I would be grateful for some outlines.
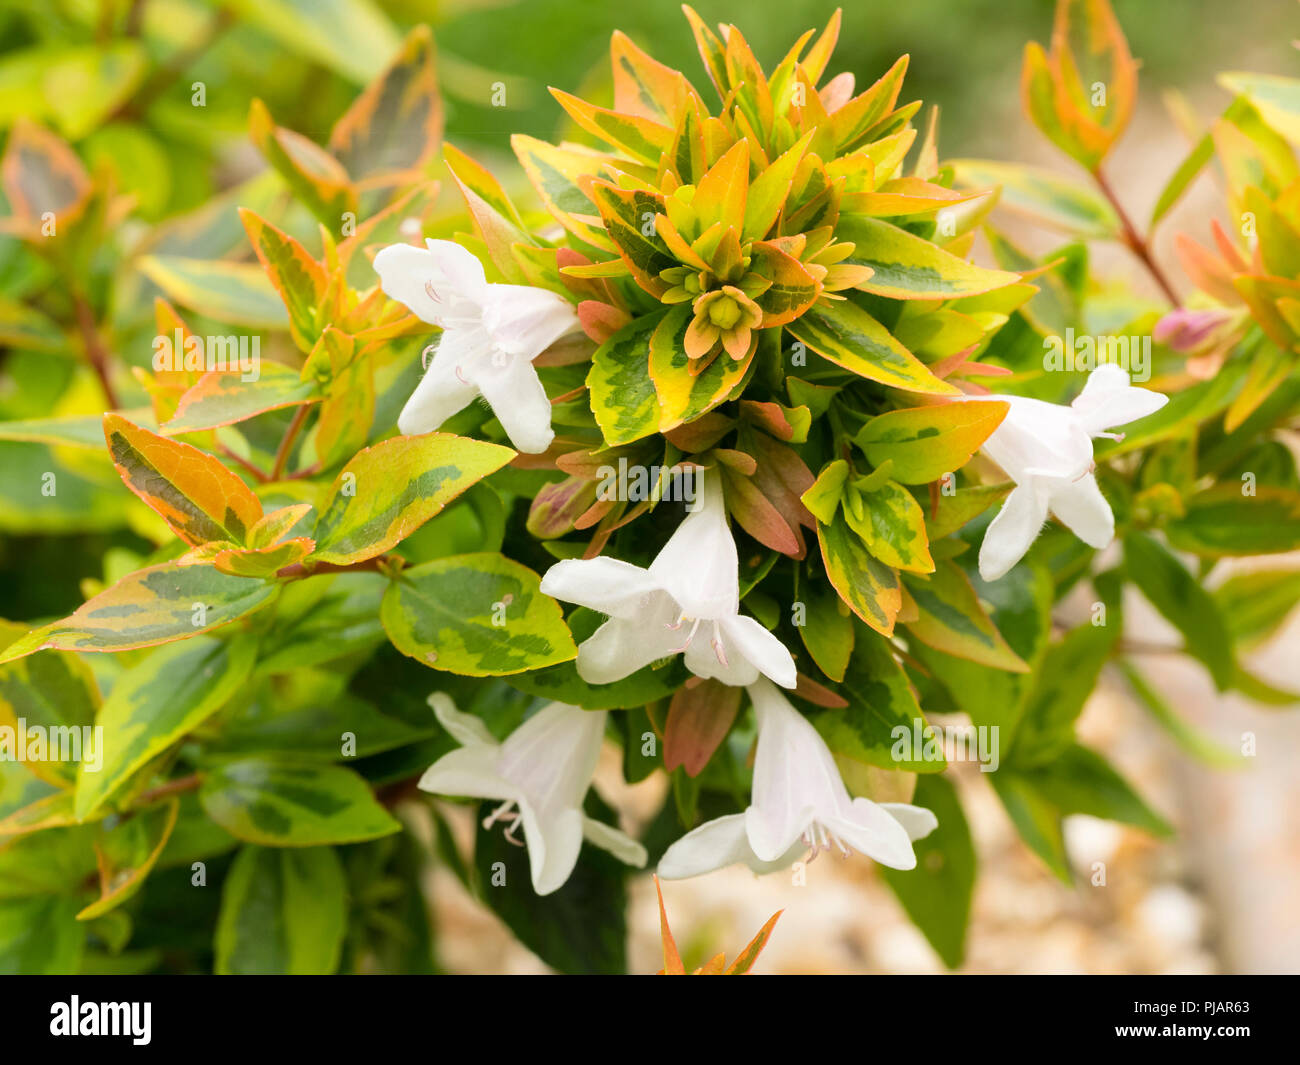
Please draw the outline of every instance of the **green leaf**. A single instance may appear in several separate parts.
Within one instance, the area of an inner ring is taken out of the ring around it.
[[[0,66],[0,83],[6,91],[0,95],[0,125],[8,125],[15,116],[33,119],[49,118],[67,139],[79,141],[109,118],[119,107],[128,102],[150,69],[147,53],[139,40],[119,39],[96,44],[75,45],[63,38],[58,43],[9,52]],[[31,95],[15,93],[17,86],[30,86]],[[16,114],[9,113],[16,104]]]
[[[1134,667],[1127,663],[1121,663],[1120,667],[1138,700],[1159,724],[1187,754],[1206,765],[1216,768],[1243,768],[1247,763],[1247,759],[1241,755],[1220,745],[1197,730],[1174,711],[1159,693]]]
[[[176,435],[233,424],[272,410],[314,402],[323,397],[316,380],[302,380],[299,373],[280,363],[262,361],[257,379],[246,380],[237,372],[208,372],[181,397],[175,415],[160,428],[166,435]]]
[[[258,674],[289,673],[348,655],[372,650],[385,639],[378,614],[389,581],[379,573],[352,572],[320,575],[287,583],[277,604],[275,628],[263,637],[257,667]]]
[[[959,158],[948,163],[954,168],[956,184],[965,187],[1001,187],[1000,206],[1071,235],[1087,238],[1119,239],[1121,228],[1118,216],[1106,199],[1091,189],[1049,171],[1019,164]]]
[[[366,84],[378,76],[401,45],[400,36],[384,11],[371,0],[235,0],[231,7],[240,15],[241,23],[263,31],[291,53],[313,59],[358,84]]]
[[[1064,815],[1081,814],[1132,825],[1159,837],[1173,834],[1173,828],[1146,804],[1100,755],[1075,743],[1067,748],[1048,766],[1030,770],[1010,770]]]
[[[75,919],[80,905],[75,897],[50,895],[0,900],[0,976],[73,975],[78,972],[87,932],[86,927]]]
[[[247,326],[257,329],[282,329],[287,327],[288,316],[273,285],[259,265],[194,259],[171,255],[150,255],[139,259],[138,268],[173,301],[219,322]]]
[[[889,476],[903,484],[921,484],[931,482],[962,467],[1005,418],[1009,405],[1001,401],[942,404],[888,412],[869,420],[854,439],[873,466],[880,467],[885,461],[893,461]]]
[[[226,575],[208,566],[167,563],[134,572],[82,605],[67,618],[36,630],[14,642],[0,654],[1,663],[43,648],[86,651],[118,651],[155,645],[197,636],[249,614],[275,596],[276,585],[264,581]]]
[[[318,305],[325,299],[328,281],[324,267],[313,259],[299,242],[246,208],[241,208],[240,217],[257,258],[270,279],[287,310],[291,337],[303,354],[310,353],[317,339],[316,314]],[[331,215],[330,224],[335,224],[340,216]]]
[[[969,715],[973,724],[989,729],[1000,751],[1011,750],[1023,703],[1036,678],[1034,673],[1012,673],[937,651],[919,642],[912,645],[912,652],[949,694],[952,703]],[[992,605],[992,619],[1012,650],[1033,668],[1040,661],[1049,640],[1054,589],[1049,571],[1042,565],[1022,565],[996,582],[986,583],[973,575],[977,598]]]
[[[874,766],[921,773],[941,773],[946,764],[942,755],[935,760],[925,760],[925,744],[935,736],[924,717],[901,666],[897,663],[886,640],[875,633],[861,631],[858,637],[840,693],[850,703],[846,708],[820,711],[810,718],[833,752]],[[897,753],[905,736],[909,739],[906,748],[910,755]],[[922,742],[919,746],[910,740],[918,734]]]
[[[651,336],[649,348],[649,372],[653,382],[660,410],[658,429],[661,433],[693,421],[725,400],[742,381],[753,362],[753,357],[737,360],[724,356],[717,357],[701,372],[691,375],[683,339],[692,321],[692,310],[687,304],[674,308],[659,321]]]
[[[846,492],[843,503],[845,518],[873,556],[888,566],[909,572],[928,573],[933,571],[934,563],[929,552],[923,512],[919,504],[907,490],[893,481],[885,480],[875,488],[864,490],[851,485]]]
[[[174,797],[161,805],[138,813],[114,824],[96,842],[95,851],[100,874],[101,897],[83,908],[76,916],[82,921],[94,920],[116,909],[139,892],[167,846],[178,819],[180,801]]]
[[[1032,782],[1023,775],[1012,772],[999,772],[990,775],[992,785],[1022,839],[1030,849],[1042,859],[1052,873],[1066,884],[1073,883],[1064,841],[1061,812],[1034,787]]]
[[[399,436],[361,451],[344,468],[334,482],[313,533],[318,544],[311,560],[347,565],[385,553],[443,509],[445,505],[475,483],[505,465],[515,454],[510,448],[442,433],[430,433],[417,436]]]
[[[1240,486],[1228,484],[1206,490],[1187,501],[1186,515],[1169,522],[1166,531],[1171,546],[1207,558],[1282,553],[1300,548],[1300,493],[1286,489],[1258,486],[1253,496],[1243,495]]]
[[[435,156],[442,129],[442,105],[438,91],[433,37],[428,25],[419,25],[409,33],[391,64],[357,99],[330,132],[329,147],[354,180],[391,179],[393,175],[417,169]]]
[[[255,757],[222,763],[206,774],[198,794],[204,809],[213,820],[239,839],[270,846],[299,847],[330,843],[348,843],[371,839],[399,831],[402,827],[374,798],[367,783],[353,771],[340,767],[284,762]]]
[[[103,765],[93,773],[83,761],[77,781],[75,810],[78,820],[84,820],[114,796],[138,769],[204,722],[243,686],[252,668],[256,652],[256,641],[242,635],[228,641],[203,636],[160,648],[119,677],[95,720],[103,731]]]
[[[530,569],[499,554],[483,553],[444,557],[403,571],[387,590],[381,611],[381,620],[393,644],[405,654],[433,668],[470,676],[503,675],[550,666],[573,659],[577,652],[557,602],[539,591],[540,577]]]
[[[1135,532],[1124,539],[1127,574],[1148,600],[1184,636],[1186,652],[1207,666],[1218,690],[1223,691],[1231,686],[1235,673],[1232,639],[1213,599],[1200,583],[1178,560],[1151,537]]]
[[[1248,98],[1266,122],[1293,143],[1300,143],[1300,79],[1271,74],[1230,72],[1220,74],[1218,80],[1227,90]]]
[[[896,618],[901,605],[901,589],[897,572],[874,559],[840,512],[830,524],[818,522],[818,538],[827,575],[842,600],[872,628],[886,636],[892,635]]]
[[[100,702],[99,689],[92,671],[85,661],[70,653],[48,651],[0,664],[0,727],[12,729],[15,743],[19,728],[40,729],[48,744],[56,735],[76,744],[71,751],[89,759],[93,752],[83,749],[80,741],[86,727],[93,725]],[[77,761],[52,758],[53,750],[47,746],[39,756],[23,763],[22,776],[28,776],[27,770],[44,781],[62,787],[69,786],[76,777]],[[0,644],[6,642],[15,626],[5,623],[0,629]],[[3,760],[17,760],[16,752],[7,749]],[[30,756],[36,752],[27,742],[21,749]],[[24,786],[19,791],[29,795],[30,789]]]
[[[818,585],[803,593],[804,609],[803,625],[798,626],[802,641],[819,668],[831,679],[838,682],[843,680],[854,647],[855,639],[852,615],[834,590]]]
[[[500,826],[486,831],[481,824],[491,808],[485,804],[479,808],[474,861],[485,902],[499,916],[524,945],[560,973],[579,975],[623,975],[627,970],[625,913],[626,909],[625,869],[615,857],[585,843],[573,872],[561,889],[544,896],[535,895],[530,881],[529,852],[507,841]]]
[[[34,442],[53,445],[86,448],[101,451],[104,446],[103,416],[99,415],[67,416],[0,422],[0,441]],[[155,428],[151,411],[147,408],[136,408],[115,413],[133,424],[147,428]]]
[[[1210,593],[1235,642],[1239,644],[1264,641],[1276,633],[1300,602],[1300,569],[1250,571],[1233,575]]]
[[[1014,672],[1027,672],[1030,668],[1010,647],[984,611],[968,579],[953,561],[941,561],[928,579],[909,575],[907,587],[919,610],[918,620],[908,623],[909,632],[923,643],[940,651],[987,666]]]
[[[950,495],[941,491],[937,508],[927,509],[926,516],[927,535],[932,543],[960,530],[970,521],[1007,496],[1014,485],[1009,481],[1001,484],[968,486],[956,490]]]
[[[652,313],[637,318],[614,334],[594,352],[587,380],[592,411],[607,443],[613,446],[625,444],[658,431],[660,417],[658,395],[650,373],[650,340],[664,317],[663,313]]]
[[[296,199],[308,209],[318,222],[332,231],[337,231],[347,212],[355,214],[358,207],[357,195],[344,168],[333,156],[307,137],[277,125],[266,106],[260,99],[254,98],[251,104],[248,122],[250,138],[273,169],[282,177]]]
[[[1111,612],[1105,625],[1084,624],[1071,630],[1058,642],[1051,645],[1035,670],[1036,683],[1028,695],[1008,758],[1017,768],[1049,764],[1073,741],[1075,723],[1095,685],[1120,631],[1119,617]]]
[[[955,387],[939,379],[870,314],[851,301],[831,301],[823,298],[786,328],[793,338],[840,367],[862,377],[893,387],[914,392],[946,395],[957,393]]]
[[[871,267],[873,276],[859,285],[863,290],[892,299],[947,299],[975,295],[1018,282],[1018,274],[976,266],[940,248],[931,242],[881,220],[861,215],[848,215],[841,218],[836,228],[835,240],[855,243],[855,250],[844,262]]]
[[[955,790],[947,780],[937,775],[919,779],[911,803],[933,811],[938,820],[938,827],[928,836],[912,844],[918,863],[914,870],[897,870],[881,866],[881,874],[914,922],[950,969],[960,966],[964,957],[966,936],[977,866],[976,856],[969,828]]]
[[[215,939],[215,972],[222,975],[270,974],[305,975],[328,975],[337,971],[347,928],[347,886],[341,862],[333,848],[277,849],[247,846],[240,851],[225,878]]]

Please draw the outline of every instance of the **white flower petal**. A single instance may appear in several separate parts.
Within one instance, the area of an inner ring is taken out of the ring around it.
[[[520,452],[538,454],[546,451],[554,437],[551,425],[551,405],[536,371],[530,361],[521,357],[495,353],[490,359],[480,361],[467,372],[505,430],[513,446]]]
[[[650,574],[676,601],[688,617],[715,619],[737,614],[739,600],[738,555],[736,545],[727,523],[720,476],[716,471],[699,471],[700,493],[697,499],[697,509],[686,516],[650,566]]]
[[[470,314],[474,305],[481,304],[487,289],[482,265],[472,253],[454,242],[430,239],[425,250],[405,244],[394,244],[380,250],[373,263],[385,294],[404,305],[425,322],[441,326]]]
[[[879,803],[880,807],[885,810],[901,824],[912,842],[926,837],[938,827],[938,821],[933,812],[928,809],[908,804],[896,803]]]
[[[701,623],[684,652],[685,665],[694,675],[706,679],[715,679],[724,684],[741,687],[754,683],[760,675],[758,669],[733,645],[728,647],[725,638],[719,639],[720,633],[715,634],[715,622],[706,620]]]
[[[718,818],[700,825],[680,838],[666,850],[658,865],[657,872],[662,879],[683,879],[700,875],[734,864],[745,863],[759,873],[779,867],[774,863],[759,863],[747,840],[745,814],[739,813]]]
[[[1093,455],[1091,440],[1067,407],[1030,398],[1014,396],[994,396],[989,398],[1009,403],[1009,410],[1003,421],[981,447],[1016,483],[1023,483],[1031,469],[1039,469],[1061,477],[1075,477],[1090,467]]]
[[[483,314],[483,324],[501,350],[530,361],[561,337],[580,326],[575,307],[558,294],[537,287],[499,284],[488,285]]]
[[[520,806],[529,856],[531,880],[535,891],[539,896],[549,895],[563,886],[575,867],[581,850],[583,835],[583,815],[579,809],[569,808],[541,811],[535,810],[524,802]]]
[[[588,711],[564,703],[551,703],[530,717],[509,735],[501,746],[497,766],[499,774],[513,784],[541,816],[558,808],[579,808],[586,794],[597,764],[607,716],[605,711]]]
[[[1115,364],[1102,364],[1091,373],[1083,390],[1071,405],[1082,427],[1091,436],[1147,416],[1162,408],[1168,401],[1168,397],[1154,391],[1131,386],[1127,372]]]
[[[764,675],[783,687],[793,689],[797,682],[797,669],[791,653],[779,639],[754,618],[742,615],[721,620],[725,651],[731,658],[734,649]]]
[[[592,559],[572,559],[562,560],[551,566],[542,578],[540,589],[544,594],[616,617],[633,618],[641,614],[644,599],[660,590],[647,570],[624,561],[607,556],[600,556]]]
[[[495,749],[500,745],[480,718],[459,711],[450,696],[439,691],[430,695],[427,701],[439,722],[462,747],[483,746],[490,746]]]
[[[1100,549],[1109,545],[1114,537],[1114,517],[1110,506],[1100,491],[1095,476],[1090,473],[1083,477],[1053,488],[1049,501],[1050,510],[1076,535],[1090,546]]]
[[[676,621],[676,612],[667,595],[651,598],[648,602],[653,609],[648,609],[644,617],[633,619],[612,618],[580,645],[575,665],[579,676],[589,684],[604,684],[620,680],[649,664],[678,652],[686,638],[684,629],[674,630],[668,627]]]
[[[898,869],[910,869],[915,867],[916,859],[907,830],[902,823],[879,805],[860,797],[852,800],[847,809],[837,816],[822,818],[822,823],[847,845],[881,864]]]
[[[760,860],[773,861],[790,848],[815,821],[848,807],[849,797],[829,749],[814,727],[770,682],[762,678],[748,687],[759,729],[753,776],[751,805],[745,813],[749,843]]]
[[[440,795],[506,800],[517,800],[520,796],[519,789],[500,774],[497,769],[498,750],[494,746],[477,745],[455,749],[436,761],[422,776],[418,785],[421,790]]]
[[[449,418],[470,404],[478,394],[478,388],[463,376],[462,366],[474,358],[474,351],[466,346],[467,336],[458,330],[445,330],[439,339],[437,349],[425,374],[398,416],[398,431],[405,435],[417,435],[435,431]]]
[[[1037,487],[1037,479],[1032,479],[1012,490],[1000,511],[987,528],[979,555],[979,573],[985,581],[995,580],[1003,576],[1024,556],[1047,518],[1047,502]]]
[[[589,817],[583,816],[583,834],[587,841],[611,854],[625,864],[643,869],[649,857],[645,849],[639,842],[620,830]]]

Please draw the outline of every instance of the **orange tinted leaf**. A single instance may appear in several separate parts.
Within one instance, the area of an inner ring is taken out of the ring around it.
[[[652,875],[655,884],[659,907],[664,961],[664,968],[660,974],[677,975],[685,975],[685,969],[679,954],[669,926],[663,900],[661,886],[657,876]]]
[[[243,544],[250,528],[262,517],[262,505],[249,487],[213,456],[180,441],[172,440],[134,425],[119,415],[112,413],[104,415],[104,430],[110,454],[126,486],[162,517],[179,537],[194,546],[218,539]]]
[[[442,130],[442,105],[437,83],[433,35],[426,24],[411,30],[392,64],[356,99],[332,129],[328,145],[350,176],[365,187],[380,186],[400,180],[403,174],[420,169],[435,157]]]
[[[784,911],[780,909],[765,924],[727,970],[726,975],[741,975],[748,974],[757,960],[758,956],[765,947],[770,938],[776,923]]]
[[[669,773],[681,765],[689,777],[699,776],[727,734],[739,711],[741,690],[709,678],[694,687],[682,687],[674,696],[670,705],[664,733],[664,767]]]
[[[182,397],[173,418],[161,427],[166,434],[173,435],[233,424],[267,411],[319,401],[321,394],[315,381],[302,381],[299,372],[279,363],[261,362],[258,379],[246,381],[239,372],[213,371],[206,374]]]
[[[324,269],[299,242],[246,208],[241,208],[239,214],[253,249],[284,303],[289,315],[290,332],[296,345],[305,353],[310,352],[317,338],[315,323],[316,309],[325,297],[327,278]]]
[[[663,154],[669,150],[674,140],[674,129],[635,115],[623,114],[593,105],[553,87],[551,93],[579,126],[618,150],[647,165],[657,166]]]
[[[12,128],[0,168],[5,194],[14,215],[32,226],[31,235],[38,235],[41,216],[48,212],[53,212],[60,227],[81,212],[90,196],[91,184],[85,168],[72,148],[55,134],[25,119],[19,119]]]
[[[250,108],[249,123],[250,137],[270,165],[283,177],[294,193],[308,208],[316,219],[333,231],[337,230],[345,213],[357,211],[357,197],[347,173],[341,164],[329,153],[306,137],[276,125],[269,111],[261,100],[255,98]]]

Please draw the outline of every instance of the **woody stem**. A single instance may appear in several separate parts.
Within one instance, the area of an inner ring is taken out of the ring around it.
[[[118,399],[110,379],[108,367],[109,353],[98,331],[93,310],[85,297],[78,293],[73,298],[76,319],[90,365],[98,378],[105,396],[109,409],[117,409],[119,405]]]
[[[286,467],[294,442],[301,429],[310,411],[310,406],[305,404],[298,408],[280,443],[269,479],[274,482],[280,479]]]
[[[1148,241],[1139,234],[1099,166],[1091,172],[1100,190],[1115,211],[1122,227],[1121,240],[1139,260],[1158,285],[1173,307],[1180,306],[1180,300],[1167,277],[1154,259]]]

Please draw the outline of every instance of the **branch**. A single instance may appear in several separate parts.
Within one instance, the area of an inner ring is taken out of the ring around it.
[[[279,445],[272,470],[269,477],[270,481],[280,480],[288,461],[292,446],[304,423],[310,411],[310,405],[304,404],[299,406]]]
[[[1100,190],[1116,212],[1122,227],[1122,241],[1142,263],[1170,302],[1172,306],[1178,307],[1181,302],[1170,282],[1153,257],[1148,242],[1139,234],[1098,165],[1091,172]]]
[[[78,293],[73,296],[74,310],[79,331],[83,341],[88,359],[99,380],[108,405],[108,409],[117,410],[120,405],[110,379],[108,365],[110,355],[98,331],[93,310],[85,297]]]

